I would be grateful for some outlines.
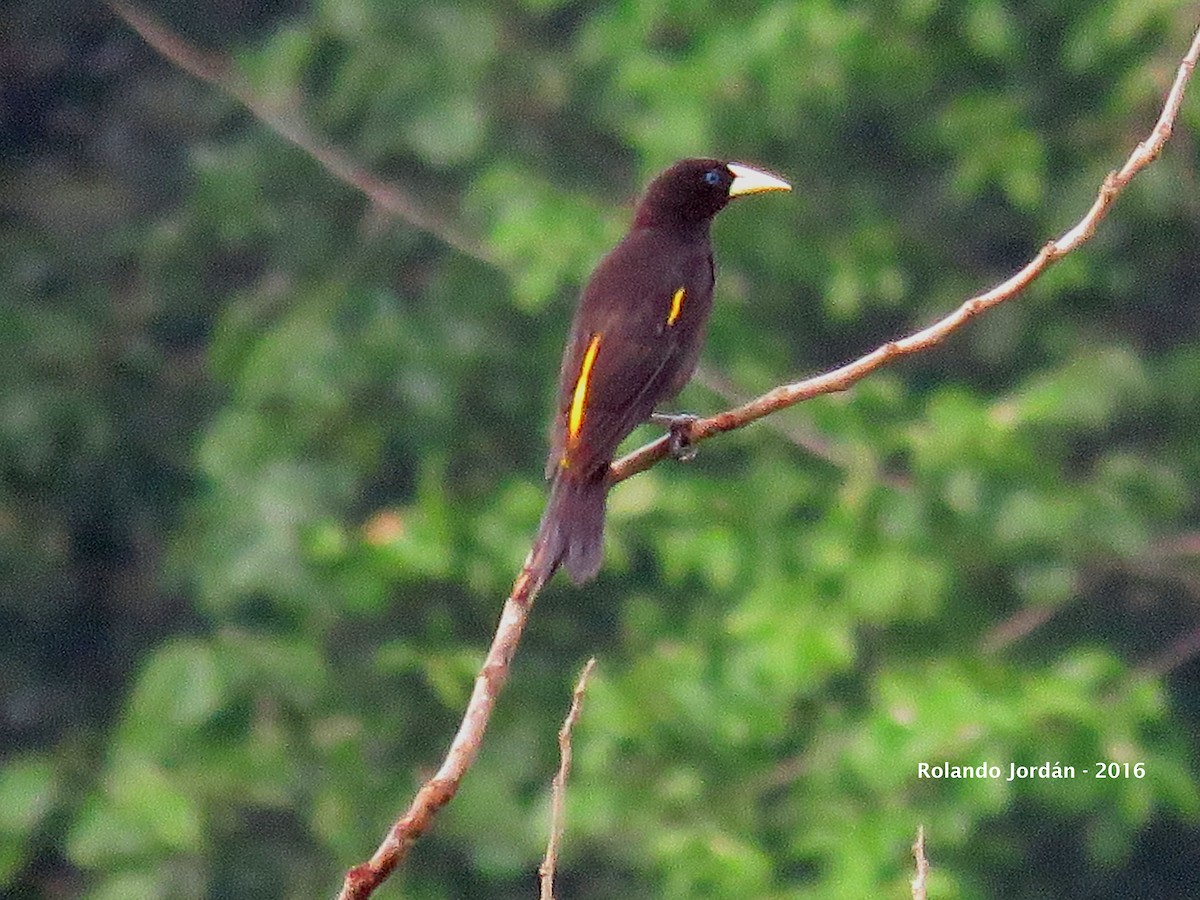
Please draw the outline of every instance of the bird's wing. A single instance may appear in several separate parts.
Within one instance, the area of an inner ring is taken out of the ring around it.
[[[658,402],[678,388],[684,365],[695,365],[695,346],[701,338],[712,295],[711,255],[706,241],[680,251],[664,253],[661,243],[635,235],[623,242],[598,266],[583,294],[564,356],[547,470],[548,476],[561,466],[584,478],[610,462],[619,444],[636,426],[646,420]]]

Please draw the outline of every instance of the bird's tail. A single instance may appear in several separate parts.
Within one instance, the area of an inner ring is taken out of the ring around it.
[[[574,583],[578,585],[595,577],[602,563],[603,535],[607,490],[604,477],[607,473],[606,466],[595,479],[578,480],[557,475],[553,481],[549,498],[527,564],[530,579],[539,587],[551,578],[560,565],[564,567]]]

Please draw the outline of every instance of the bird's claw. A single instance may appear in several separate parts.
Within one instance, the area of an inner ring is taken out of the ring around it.
[[[690,414],[666,414],[654,413],[651,417],[651,421],[668,429],[668,453],[674,459],[681,462],[686,462],[695,457],[697,451],[691,442],[691,428],[700,417]]]

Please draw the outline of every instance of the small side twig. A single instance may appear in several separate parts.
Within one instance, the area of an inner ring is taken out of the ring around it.
[[[1026,606],[990,629],[980,642],[980,652],[990,655],[999,653],[1043,626],[1053,618],[1060,609],[1056,606]]]
[[[1188,631],[1178,638],[1171,642],[1169,646],[1138,666],[1133,673],[1134,680],[1148,680],[1162,677],[1200,656],[1200,627]]]
[[[925,852],[925,828],[921,824],[918,828],[917,836],[912,848],[915,864],[915,873],[911,882],[912,900],[926,900],[926,888],[929,869],[929,864]]]
[[[553,885],[559,849],[565,822],[566,783],[569,776],[572,757],[572,731],[580,716],[583,697],[590,677],[596,665],[596,659],[592,656],[582,670],[573,693],[569,710],[558,735],[560,754],[560,766],[553,780],[550,829],[545,856],[539,868],[540,900],[554,900]]]

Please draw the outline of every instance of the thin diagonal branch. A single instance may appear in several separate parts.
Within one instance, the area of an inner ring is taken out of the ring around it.
[[[1131,681],[1140,681],[1160,678],[1196,658],[1200,653],[1200,627],[1190,630],[1172,642],[1169,646],[1135,668]]]
[[[995,654],[999,653],[1043,626],[1059,612],[1059,607],[1050,605],[1043,606],[1031,605],[1021,609],[990,629],[984,636],[979,644],[980,651],[985,654]]]
[[[553,887],[559,849],[563,832],[565,817],[566,785],[572,763],[572,731],[580,716],[583,697],[590,677],[597,662],[592,656],[585,665],[577,681],[568,713],[559,732],[560,766],[553,780],[550,831],[545,856],[539,869],[540,889],[540,900],[554,900]]]
[[[296,111],[278,107],[257,94],[224,57],[205,52],[191,45],[161,22],[126,0],[106,0],[111,10],[160,54],[178,67],[236,100],[268,128],[312,158],[335,179],[359,191],[380,208],[411,226],[427,233],[460,252],[490,265],[496,265],[478,243],[469,239],[398,186],[379,178],[335,146],[314,136]]]

